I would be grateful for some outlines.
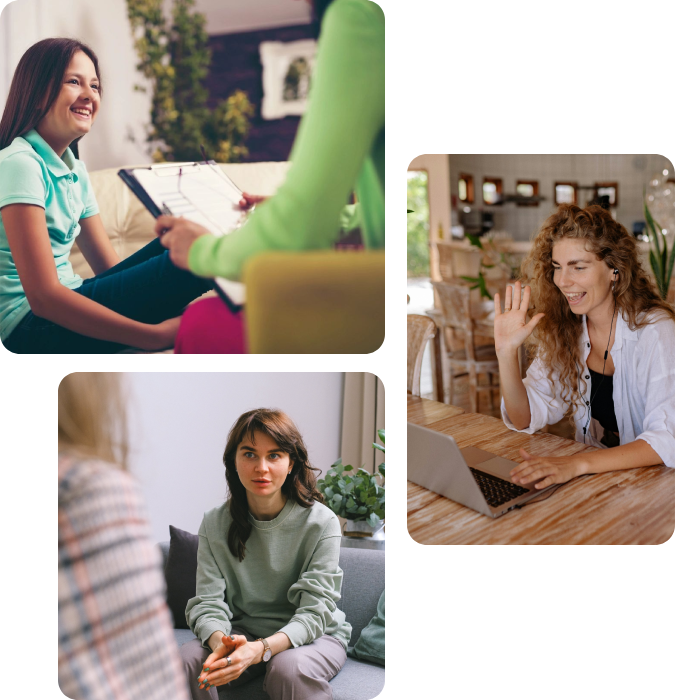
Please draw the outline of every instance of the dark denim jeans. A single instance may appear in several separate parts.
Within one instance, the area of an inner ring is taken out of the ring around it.
[[[212,282],[176,267],[169,259],[169,255],[157,238],[139,251],[105,272],[83,282],[75,291],[124,316],[145,323],[154,324],[180,315],[190,302],[212,288]],[[15,353],[53,354],[74,353],[114,353],[126,349],[123,345],[78,334],[29,312],[4,342],[5,348]]]

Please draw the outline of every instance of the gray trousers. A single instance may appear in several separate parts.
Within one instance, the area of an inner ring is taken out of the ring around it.
[[[263,687],[272,700],[331,700],[333,696],[329,682],[342,668],[346,661],[346,651],[339,641],[328,635],[324,635],[311,643],[284,651],[276,655],[267,663],[263,662],[250,666],[236,679],[223,687],[238,686],[255,677],[266,674]],[[218,700],[217,687],[201,691],[197,682],[204,662],[211,652],[203,647],[199,639],[194,639],[179,648],[193,700]],[[241,629],[233,628],[231,633],[244,635],[248,641],[254,641],[256,637]]]

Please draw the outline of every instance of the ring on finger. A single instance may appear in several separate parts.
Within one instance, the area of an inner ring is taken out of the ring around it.
[[[228,655],[226,658],[228,668],[232,663],[232,661],[230,657]]]

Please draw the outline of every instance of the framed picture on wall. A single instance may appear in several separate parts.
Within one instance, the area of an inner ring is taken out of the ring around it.
[[[569,182],[557,181],[554,185],[554,200],[556,205],[564,203],[577,204],[577,191],[578,187],[577,182]]]
[[[539,201],[536,199],[539,195],[539,182],[536,180],[517,180],[516,185],[516,192],[520,197],[529,198],[534,198],[530,201],[521,201],[517,200],[517,206],[536,207],[539,205]]]
[[[307,39],[293,42],[261,42],[259,49],[262,66],[263,98],[261,109],[261,114],[264,119],[277,119],[292,115],[299,116],[303,114],[306,108],[312,74],[316,60],[317,40]]]
[[[597,199],[606,195],[609,199],[609,203],[611,207],[617,207],[619,197],[618,186],[618,182],[607,182],[601,183],[597,182],[595,185],[595,195]]]

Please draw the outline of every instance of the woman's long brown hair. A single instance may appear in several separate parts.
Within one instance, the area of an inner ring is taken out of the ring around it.
[[[249,411],[240,416],[230,431],[223,458],[229,492],[229,507],[232,520],[227,536],[228,546],[232,554],[242,561],[245,555],[245,545],[252,531],[246,490],[239,478],[235,463],[236,452],[243,440],[248,439],[255,443],[255,432],[263,433],[273,440],[282,452],[288,454],[293,464],[291,472],[286,478],[281,490],[283,494],[305,508],[312,506],[315,501],[323,502],[323,495],[317,490],[315,471],[321,471],[313,467],[309,461],[307,450],[299,431],[289,416],[279,410],[262,408]]]
[[[97,55],[87,45],[77,40],[65,38],[48,38],[38,42],[26,50],[19,62],[14,74],[0,124],[0,149],[9,146],[16,137],[22,135],[35,128],[51,108],[61,89],[63,77],[72,58],[76,52],[82,51],[92,60],[99,83],[99,94],[102,93]],[[78,137],[70,146],[77,158],[78,155],[77,144],[82,137]]]

